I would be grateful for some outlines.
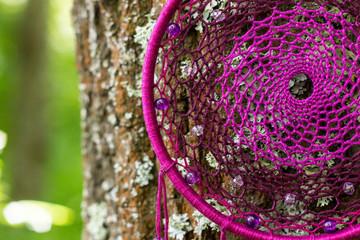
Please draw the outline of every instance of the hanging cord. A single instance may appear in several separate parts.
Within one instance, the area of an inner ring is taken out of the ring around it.
[[[228,227],[230,226],[233,221],[233,218],[227,218],[226,220],[222,222],[221,227],[221,231],[220,240],[226,240],[226,232],[228,231]]]
[[[163,193],[163,204],[165,220],[165,225],[164,234],[165,240],[168,240],[168,227],[169,219],[167,205],[166,187],[165,184],[164,175],[169,169],[175,165],[175,161],[173,163],[166,167],[162,167],[159,174],[158,185],[157,206],[156,225],[156,229],[157,235],[159,240],[161,239],[161,198]]]

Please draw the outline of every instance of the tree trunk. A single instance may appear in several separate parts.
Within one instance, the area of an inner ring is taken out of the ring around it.
[[[83,214],[84,224],[83,239],[90,240],[108,239],[119,240],[153,239],[156,235],[155,228],[155,221],[157,186],[157,174],[159,166],[147,136],[142,114],[140,90],[144,46],[135,42],[136,26],[145,26],[150,20],[156,20],[166,0],[143,0],[137,1],[125,0],[121,1],[115,0],[74,0],[73,17],[77,39],[77,63],[81,78],[80,82],[82,109],[84,186],[83,197]],[[195,224],[192,214],[194,210],[174,189],[171,184],[167,182],[170,215],[175,214],[187,213],[193,229]],[[202,237],[196,236],[192,231],[188,231],[183,239],[219,239],[219,232],[203,231]]]

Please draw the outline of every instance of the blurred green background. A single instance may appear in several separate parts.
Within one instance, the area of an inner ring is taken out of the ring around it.
[[[80,239],[82,226],[80,212],[82,183],[80,137],[80,115],[78,79],[75,67],[74,39],[75,35],[71,21],[71,12],[72,0],[0,0],[0,240],[65,240]]]

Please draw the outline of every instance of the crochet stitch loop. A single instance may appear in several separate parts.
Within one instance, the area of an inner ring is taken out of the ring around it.
[[[248,239],[354,239],[360,236],[360,193],[359,189],[360,177],[360,106],[359,102],[360,50],[360,0],[344,1],[326,0],[308,1],[302,0],[252,1],[168,0],[158,19],[150,39],[143,68],[142,94],[144,117],[149,137],[162,168],[179,192],[201,213],[226,231]],[[201,178],[192,185],[186,184],[183,173],[195,171]],[[253,230],[245,225],[246,217],[254,214],[260,220]],[[166,34],[169,22],[178,24],[180,32],[175,35]],[[160,98],[166,99],[169,104],[166,108],[155,109],[154,102]],[[337,229],[328,234],[324,232],[324,223],[334,221]],[[217,204],[226,208],[227,212],[219,212],[208,200],[216,200]],[[237,187],[232,187],[235,178],[243,180]]]

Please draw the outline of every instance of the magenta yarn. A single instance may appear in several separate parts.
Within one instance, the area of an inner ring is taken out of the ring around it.
[[[222,230],[221,239],[225,239],[226,230],[247,239],[354,239],[360,237],[360,156],[360,79],[360,0],[346,1],[324,0],[313,1],[299,0],[267,1],[263,0],[247,1],[227,1],[193,0],[187,1],[169,0],[165,6],[152,33],[144,63],[142,88],[144,117],[149,136],[162,168],[159,180],[159,206],[163,197],[166,205],[165,183],[161,175],[166,174],[181,194],[202,214],[220,226]],[[200,179],[192,185],[186,184],[184,172],[196,172]],[[174,36],[167,34],[166,30],[170,22],[178,24],[180,33]],[[169,105],[160,111],[154,108],[154,100],[165,98]],[[252,229],[245,224],[247,216],[258,216],[259,222]],[[221,213],[206,201],[214,201],[228,210]],[[160,216],[158,212],[157,237],[168,236],[160,231]],[[325,233],[324,224],[331,220],[331,229]],[[233,182],[236,177],[241,181],[234,187]]]

